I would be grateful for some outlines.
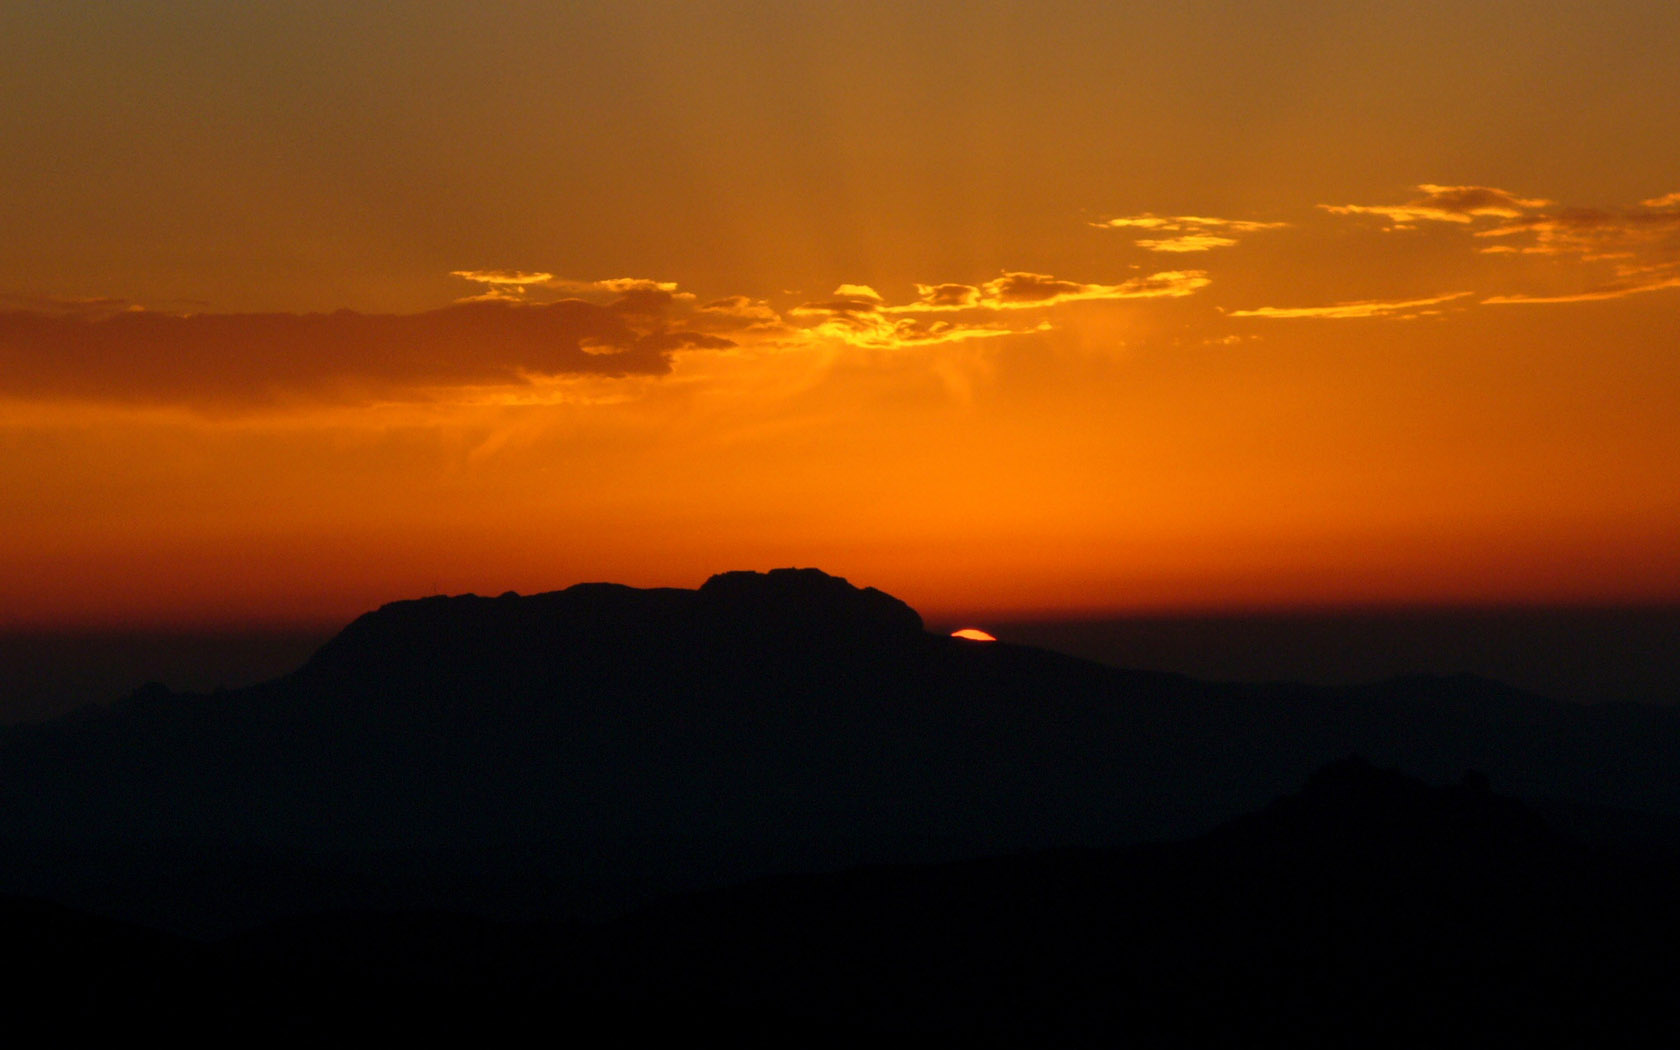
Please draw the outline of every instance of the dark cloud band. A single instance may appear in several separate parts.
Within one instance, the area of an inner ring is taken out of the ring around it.
[[[168,314],[129,312],[93,318],[21,311],[0,312],[0,396],[128,402],[245,405],[308,399],[349,400],[401,396],[439,387],[519,383],[538,375],[654,376],[669,371],[671,353],[688,347],[730,347],[732,340],[665,321],[640,300],[631,309],[569,300],[541,305],[473,301],[418,314]]]

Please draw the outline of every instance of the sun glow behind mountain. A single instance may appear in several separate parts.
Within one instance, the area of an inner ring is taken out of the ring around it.
[[[1517,21],[1449,2],[1127,8],[1076,2],[1052,16],[1005,4],[726,5],[703,2],[506,8],[417,0],[398,13],[346,4],[326,23],[290,6],[17,7],[0,16],[9,120],[0,132],[0,482],[0,624],[335,622],[398,595],[543,590],[588,578],[685,587],[723,567],[818,564],[965,620],[997,612],[1662,601],[1680,598],[1680,358],[1673,352],[1680,287],[1680,155],[1667,100],[1680,96],[1680,7],[1559,3]]]
[[[997,640],[992,634],[977,628],[962,628],[952,632],[950,637],[979,642],[993,642]]]

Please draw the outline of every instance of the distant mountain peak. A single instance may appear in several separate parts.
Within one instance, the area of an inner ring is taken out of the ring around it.
[[[1556,837],[1540,817],[1518,800],[1493,793],[1486,775],[1471,769],[1457,784],[1431,785],[1393,768],[1380,768],[1357,756],[1348,756],[1317,769],[1299,793],[1282,797],[1263,810],[1230,823],[1218,835],[1241,841],[1259,838],[1279,842],[1315,843],[1349,850],[1379,842],[1386,850],[1414,844],[1420,839],[1476,844],[1478,849],[1496,843],[1513,844],[1551,841]]]

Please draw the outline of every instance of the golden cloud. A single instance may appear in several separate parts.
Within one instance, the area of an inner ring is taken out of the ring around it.
[[[450,275],[486,286],[479,293],[457,299],[457,302],[507,301],[512,302],[524,301],[529,287],[544,284],[554,279],[553,275],[545,272],[531,272],[493,269],[489,270],[453,270]]]
[[[1547,199],[1519,197],[1508,191],[1491,187],[1420,185],[1424,195],[1400,206],[1320,205],[1332,214],[1377,215],[1387,220],[1387,229],[1408,229],[1426,221],[1477,227],[1466,231],[1482,244],[1479,254],[1512,257],[1548,256],[1562,259],[1580,267],[1582,291],[1557,294],[1506,293],[1482,298],[1483,303],[1562,303],[1604,300],[1672,287],[1672,273],[1680,261],[1680,191],[1646,199],[1639,206],[1623,208],[1560,206]],[[1604,280],[1606,263],[1616,263],[1614,279]]]
[[[1019,334],[1019,329],[989,323],[966,323],[918,317],[886,317],[878,313],[865,315],[838,314],[805,331],[807,338],[827,338],[852,346],[873,349],[896,349]]]
[[[456,276],[470,281],[492,285],[521,286],[546,283],[554,280],[554,275],[544,272],[529,272],[506,270],[459,270],[450,272],[452,276]]]
[[[805,303],[793,308],[790,312],[797,316],[866,315],[877,313],[884,308],[884,300],[874,289],[866,285],[840,284],[829,299]]]
[[[1531,210],[1548,206],[1552,201],[1536,198],[1523,198],[1503,189],[1480,186],[1452,186],[1426,183],[1417,186],[1423,195],[1399,205],[1318,205],[1321,209],[1336,215],[1373,215],[1387,219],[1391,229],[1411,229],[1421,222],[1442,222],[1466,224],[1483,217],[1516,218]]]
[[[945,310],[970,310],[981,306],[981,292],[977,286],[957,283],[944,283],[936,285],[916,284],[917,300],[910,308],[930,311]]]
[[[1183,253],[1207,251],[1213,248],[1233,246],[1239,242],[1234,238],[1208,233],[1190,233],[1175,237],[1160,239],[1139,239],[1134,243],[1148,250],[1158,252]]]
[[[1134,229],[1173,234],[1169,237],[1154,237],[1138,239],[1134,243],[1150,251],[1176,253],[1199,252],[1238,244],[1237,234],[1287,227],[1288,223],[1228,219],[1204,216],[1157,216],[1150,212],[1139,215],[1116,217],[1089,224],[1100,229]]]
[[[1427,298],[1407,300],[1362,300],[1315,307],[1261,307],[1252,309],[1230,311],[1228,316],[1279,319],[1314,318],[1340,319],[1393,318],[1403,319],[1436,312],[1430,308],[1469,296],[1472,292],[1455,292]]]
[[[889,307],[874,288],[860,284],[840,284],[830,299],[802,304],[790,311],[792,316],[821,319],[801,333],[805,339],[831,339],[848,345],[876,349],[888,349],[953,342],[1011,334],[1016,329],[983,322],[962,322],[890,315],[915,310],[915,307]],[[968,285],[918,286],[919,294],[952,299],[967,297],[972,308],[979,291]],[[931,309],[952,309],[958,307],[934,307]]]
[[[765,300],[752,298],[742,295],[732,295],[702,304],[697,308],[702,314],[730,318],[756,324],[779,324],[782,318]]]
[[[1618,210],[1595,208],[1566,208],[1522,216],[1497,227],[1475,232],[1476,238],[1529,238],[1529,242],[1523,246],[1495,245],[1481,249],[1485,253],[1510,252],[1551,255],[1577,254],[1588,258],[1628,258],[1655,251],[1680,252],[1680,195],[1670,195],[1675,199],[1655,198],[1638,208]]]
[[[1325,211],[1341,215],[1376,215],[1387,219],[1389,229],[1409,229],[1424,221],[1467,225],[1486,219],[1502,220],[1496,225],[1474,231],[1472,236],[1485,239],[1527,238],[1527,244],[1494,244],[1480,249],[1484,254],[1580,255],[1592,258],[1620,258],[1634,255],[1644,248],[1673,240],[1680,231],[1680,192],[1647,199],[1635,208],[1555,207],[1555,202],[1539,198],[1521,198],[1508,191],[1491,187],[1421,184],[1423,196],[1401,205],[1319,205]]]
[[[1494,305],[1519,304],[1551,304],[1600,301],[1618,299],[1633,295],[1673,288],[1680,288],[1680,275],[1670,272],[1632,276],[1596,286],[1582,292],[1557,295],[1506,295],[1483,298],[1482,303]]]
[[[1192,294],[1211,283],[1204,271],[1163,271],[1114,284],[1084,283],[1026,271],[1009,271],[981,285],[951,283],[915,285],[918,296],[913,302],[890,306],[873,287],[842,283],[828,299],[803,303],[789,311],[790,316],[817,321],[804,330],[808,336],[830,336],[851,345],[885,347],[959,341],[1040,330],[1049,326],[1047,322],[1004,324],[994,318],[1001,312],[1039,310],[1070,302],[1184,297]],[[925,315],[956,312],[974,315],[974,320],[931,320]]]
[[[1184,297],[1192,294],[1211,283],[1204,270],[1166,271],[1128,280],[1115,285],[1087,284],[1058,279],[1048,275],[1025,272],[1007,272],[979,287],[981,305],[997,309],[1035,308],[1073,301]]]
[[[600,280],[582,280],[558,277],[548,272],[491,269],[451,271],[451,275],[486,286],[479,293],[461,298],[456,302],[502,301],[517,302],[535,301],[532,292],[547,291],[566,296],[596,299],[642,294],[680,295],[676,283],[640,278],[612,278]],[[552,301],[555,295],[539,297]]]
[[[676,282],[666,282],[641,278],[613,278],[598,280],[580,280],[560,278],[550,278],[542,286],[570,294],[581,295],[626,295],[634,293],[662,293],[680,295]]]
[[[1174,298],[1191,295],[1211,283],[1204,270],[1164,271],[1111,285],[1077,282],[1031,272],[1008,272],[979,286],[962,284],[917,285],[918,297],[914,303],[882,308],[888,313],[919,313],[943,311],[1037,309],[1074,301]]]

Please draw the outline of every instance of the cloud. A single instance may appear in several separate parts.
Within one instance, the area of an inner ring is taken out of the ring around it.
[[[625,295],[635,293],[663,293],[680,296],[676,282],[667,282],[641,278],[613,278],[598,280],[580,280],[560,278],[550,278],[542,286],[570,294],[587,296],[602,295]]]
[[[462,298],[456,302],[499,301],[524,302],[554,300],[554,295],[541,296],[532,293],[545,292],[557,293],[562,297],[579,297],[589,299],[606,299],[642,294],[646,295],[661,294],[681,297],[677,284],[642,278],[612,278],[600,280],[582,280],[558,277],[546,272],[491,269],[451,271],[451,275],[486,286],[480,293]]]
[[[1543,276],[1549,285],[1574,272],[1582,290],[1558,293],[1510,292],[1483,297],[1480,301],[1488,304],[1589,302],[1610,299],[1673,287],[1674,272],[1680,265],[1680,191],[1649,198],[1632,207],[1563,206],[1542,198],[1521,198],[1506,190],[1487,187],[1423,184],[1423,195],[1401,206],[1320,205],[1333,214],[1382,216],[1390,229],[1409,229],[1424,221],[1453,223],[1480,244],[1478,254],[1518,260],[1527,257],[1549,257],[1555,261]],[[1535,277],[1539,271],[1515,269],[1509,275]]]
[[[754,324],[779,324],[782,319],[767,301],[742,295],[732,295],[701,304],[697,308],[703,315],[728,318]]]
[[[917,296],[913,302],[891,305],[871,285],[841,284],[828,299],[803,303],[789,311],[790,317],[815,322],[802,329],[807,336],[829,336],[855,346],[884,347],[950,342],[1043,330],[1052,326],[1044,319],[1007,322],[1003,318],[1006,313],[1041,310],[1068,302],[1184,297],[1210,284],[1204,271],[1163,271],[1110,285],[1073,281],[1026,271],[1008,271],[980,285],[949,283],[915,285]],[[963,320],[929,318],[929,314],[960,313],[967,315]]]
[[[701,333],[724,333],[765,335],[788,330],[780,315],[764,300],[735,295],[700,304],[694,294],[679,289],[678,283],[645,278],[625,277],[590,280],[561,277],[542,272],[491,270],[487,271],[453,271],[453,275],[487,284],[488,292],[456,302],[501,301],[537,304],[579,300],[601,306],[625,319],[638,332],[647,336],[674,326],[680,330]]]
[[[1270,306],[1228,312],[1230,317],[1253,317],[1275,319],[1318,318],[1337,319],[1396,318],[1403,319],[1438,312],[1429,308],[1469,296],[1472,292],[1456,292],[1422,299],[1392,301],[1370,300],[1337,303],[1328,306],[1283,308]]]
[[[735,346],[731,338],[686,324],[681,312],[664,315],[624,308],[624,301],[603,305],[573,299],[544,304],[473,301],[417,314],[178,314],[127,312],[91,317],[24,311],[0,312],[0,397],[185,405],[219,410],[275,404],[433,398],[443,389],[526,383],[536,377],[572,375],[621,376],[665,374],[675,351]]]
[[[1210,283],[1204,271],[1165,271],[1110,285],[1079,282],[1026,271],[1008,271],[980,286],[960,283],[916,284],[916,300],[892,306],[871,285],[841,284],[828,299],[803,303],[789,311],[791,317],[816,322],[803,329],[807,336],[829,336],[853,345],[883,347],[959,341],[1033,331],[1049,327],[1048,321],[1005,323],[1000,317],[1005,312],[1041,310],[1068,302],[1182,297],[1192,294]],[[927,314],[965,313],[964,320],[932,319]]]
[[[1417,186],[1423,194],[1401,205],[1318,205],[1321,209],[1336,215],[1374,215],[1387,219],[1391,229],[1411,229],[1421,222],[1471,223],[1478,218],[1518,218],[1533,209],[1546,207],[1554,202],[1537,198],[1523,198],[1503,189],[1480,186],[1452,186],[1426,183]]]
[[[452,271],[451,275],[472,281],[492,285],[503,285],[520,286],[546,283],[554,280],[554,275],[544,272],[529,272],[510,270],[494,269],[490,270],[462,270]]]
[[[978,286],[956,283],[943,283],[936,285],[916,284],[917,300],[909,306],[900,309],[917,309],[925,311],[958,310],[969,310],[981,307],[981,291]]]
[[[1620,209],[1570,207],[1521,216],[1494,228],[1476,231],[1477,238],[1524,238],[1527,242],[1521,245],[1497,244],[1480,249],[1487,254],[1507,253],[1553,255],[1578,255],[1590,260],[1628,258],[1655,253],[1680,256],[1680,193],[1647,201],[1638,208]]]
[[[841,284],[835,290],[834,295],[850,297],[880,302],[884,299],[872,286],[860,284]]]
[[[879,312],[885,307],[885,301],[874,289],[866,285],[840,284],[829,299],[804,303],[793,308],[790,312],[797,316],[863,315]]]
[[[143,308],[132,300],[116,297],[76,297],[27,294],[0,292],[0,309],[19,310],[62,316],[102,317],[125,311],[136,311]]]
[[[1148,250],[1158,252],[1183,253],[1207,251],[1213,248],[1235,246],[1237,239],[1209,233],[1192,233],[1175,237],[1162,239],[1139,239],[1134,243]]]
[[[805,331],[806,338],[828,338],[853,346],[874,349],[893,349],[949,343],[1019,334],[1021,329],[985,322],[968,323],[921,317],[889,317],[875,313],[866,315],[838,314]]]
[[[479,294],[460,298],[456,302],[495,301],[524,301],[529,286],[544,284],[554,279],[553,275],[545,272],[529,272],[506,270],[456,270],[450,275],[486,286]]]
[[[1211,282],[1203,270],[1165,271],[1111,285],[1078,283],[1031,272],[1006,272],[1000,277],[980,286],[980,300],[983,305],[998,309],[1035,308],[1073,301],[1151,298],[1176,298],[1193,294]]]
[[[1680,274],[1665,272],[1632,275],[1579,292],[1556,295],[1504,295],[1485,298],[1480,302],[1493,305],[1522,304],[1550,304],[1598,301],[1618,299],[1633,295],[1680,287]]]
[[[1174,298],[1190,295],[1211,283],[1204,270],[1164,271],[1111,285],[1077,282],[1037,273],[1017,271],[1004,273],[999,277],[980,285],[949,283],[934,285],[916,285],[917,299],[912,303],[880,308],[889,313],[917,313],[956,311],[1037,309],[1075,301]]]
[[[869,285],[841,284],[828,299],[801,304],[790,311],[790,316],[817,321],[799,333],[806,339],[832,339],[852,346],[885,349],[954,342],[1012,334],[1018,329],[983,321],[955,321],[915,316],[893,316],[907,311],[926,312],[913,307],[889,307],[881,295]],[[919,295],[967,300],[969,309],[977,307],[978,289],[968,285],[917,286]],[[932,310],[960,308],[939,306]]]
[[[1134,229],[1169,234],[1173,236],[1141,238],[1134,241],[1137,245],[1153,252],[1184,253],[1207,251],[1216,248],[1233,246],[1239,242],[1235,234],[1287,227],[1288,223],[1229,219],[1201,216],[1157,216],[1150,212],[1139,215],[1116,217],[1089,224],[1100,229]]]
[[[1680,234],[1680,192],[1650,198],[1633,208],[1561,206],[1548,199],[1519,197],[1508,191],[1491,187],[1421,184],[1424,195],[1402,205],[1319,205],[1325,211],[1341,215],[1376,215],[1388,220],[1388,229],[1411,229],[1423,222],[1445,222],[1464,226],[1497,219],[1494,225],[1474,230],[1471,235],[1480,239],[1523,240],[1524,244],[1498,243],[1479,249],[1484,254],[1535,255],[1579,255],[1590,260],[1632,257],[1655,246],[1680,247],[1673,243]]]

